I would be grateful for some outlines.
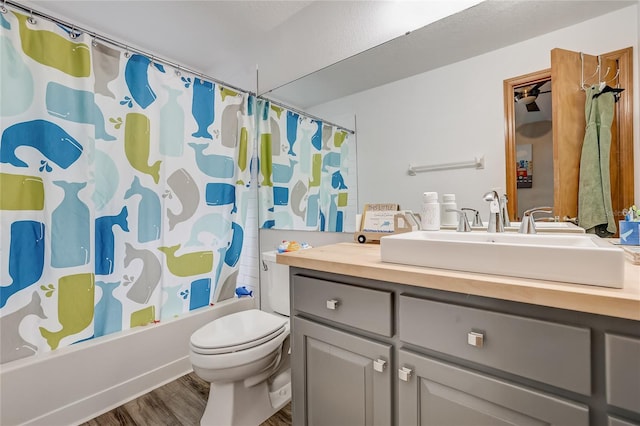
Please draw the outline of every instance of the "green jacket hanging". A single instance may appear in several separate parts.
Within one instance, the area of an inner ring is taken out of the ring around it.
[[[588,89],[585,107],[585,115],[587,122],[580,163],[578,207],[578,224],[588,232],[593,233],[597,232],[602,236],[609,236],[615,234],[616,228],[612,207],[610,181],[611,124],[613,120],[615,99],[612,92],[600,93],[598,86],[593,86]]]

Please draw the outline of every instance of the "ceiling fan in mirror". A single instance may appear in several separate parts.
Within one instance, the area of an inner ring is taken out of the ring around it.
[[[550,93],[552,90],[541,91],[542,86],[551,81],[549,80],[545,80],[532,85],[527,86],[515,89],[514,92],[514,99],[516,103],[521,103],[525,105],[528,112],[540,111],[540,109],[536,102],[537,97],[541,94],[546,93]]]

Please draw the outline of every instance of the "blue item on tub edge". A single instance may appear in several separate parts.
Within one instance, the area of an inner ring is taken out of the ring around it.
[[[238,297],[248,296],[252,296],[252,294],[253,292],[249,290],[244,286],[236,288],[235,292]]]

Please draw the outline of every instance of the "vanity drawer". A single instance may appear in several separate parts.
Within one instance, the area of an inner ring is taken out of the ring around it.
[[[399,332],[400,339],[404,342],[467,360],[586,395],[591,395],[591,350],[589,329],[560,324],[444,303],[402,295],[400,299]]]
[[[392,292],[376,290],[329,281],[294,275],[292,284],[293,290],[293,305],[296,310],[301,311],[336,322],[389,337],[393,336],[392,321]]]
[[[605,333],[606,396],[608,404],[621,408],[640,413],[640,339],[617,335]]]

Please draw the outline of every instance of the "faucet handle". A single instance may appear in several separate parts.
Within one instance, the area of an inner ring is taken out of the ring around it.
[[[537,207],[525,211],[523,215],[522,222],[519,229],[518,233],[529,234],[533,234],[537,233],[535,225],[534,214],[540,212],[553,213],[553,207]]]
[[[463,210],[465,209],[447,209],[444,211],[449,212],[454,212],[458,213],[459,221],[458,220],[458,225],[456,231],[459,232],[470,232],[471,230],[471,226],[470,226],[466,215],[464,211]]]
[[[508,227],[511,226],[508,209],[507,206],[508,202],[508,198],[507,194],[504,194],[500,199],[500,205],[501,213],[503,224],[504,227]]]
[[[473,223],[472,221],[472,226],[477,227],[482,227],[484,226],[478,210],[472,208],[468,208],[464,207],[466,208],[461,208],[462,211],[470,211],[474,212]]]

